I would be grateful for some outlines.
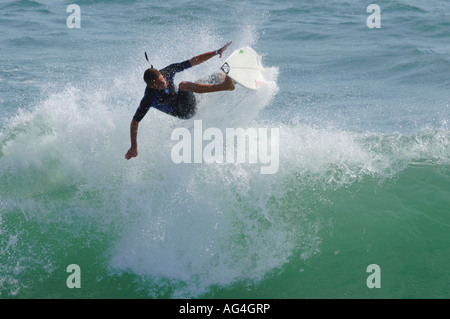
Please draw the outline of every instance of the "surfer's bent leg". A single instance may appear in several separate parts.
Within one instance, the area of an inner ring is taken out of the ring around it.
[[[223,82],[226,76],[227,75],[222,72],[218,71],[218,72],[213,73],[206,77],[195,81],[195,83],[214,84],[219,84]]]
[[[179,89],[182,91],[187,91],[197,93],[209,93],[223,91],[227,91],[227,90],[231,91],[235,89],[235,86],[233,80],[227,76],[225,76],[225,78],[222,83],[218,84],[207,84],[201,83],[185,82],[181,82],[179,85]]]

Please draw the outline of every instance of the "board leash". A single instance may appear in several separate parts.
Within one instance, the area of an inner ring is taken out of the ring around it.
[[[151,67],[152,69],[153,67],[153,66],[149,61],[148,56],[146,51],[145,53],[145,57],[148,63],[150,63]]]
[[[250,91],[251,90],[247,90],[246,94],[241,98],[242,99],[238,101],[220,120],[220,122],[232,112],[246,97]],[[225,92],[224,95],[226,94]]]

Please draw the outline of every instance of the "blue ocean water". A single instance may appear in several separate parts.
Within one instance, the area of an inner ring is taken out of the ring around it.
[[[450,105],[450,2],[442,0],[379,1],[381,28],[368,28],[368,1],[225,1],[75,1],[80,9],[80,28],[69,28],[72,1],[26,0],[0,2],[0,298],[450,298],[450,156],[449,133]],[[151,110],[139,127],[139,157],[128,162],[123,158],[130,145],[129,124],[144,92],[143,72],[149,65],[143,56],[146,50],[153,65],[160,68],[221,47],[230,40],[234,42],[221,61],[218,57],[180,74],[176,81],[200,79],[217,70],[230,52],[249,45],[261,54],[269,82],[263,91],[250,92],[238,86],[235,91],[201,96],[198,116],[185,122]],[[193,120],[202,120],[205,127],[279,128],[279,169],[276,174],[262,175],[257,164],[176,164],[171,161],[171,134],[176,127],[191,127]],[[77,264],[81,270],[81,288],[68,289],[68,265]],[[379,265],[381,288],[368,288],[368,267],[373,264]]]

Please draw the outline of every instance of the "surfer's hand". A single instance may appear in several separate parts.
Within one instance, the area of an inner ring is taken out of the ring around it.
[[[125,156],[126,159],[128,160],[132,158],[137,157],[138,155],[137,147],[136,146],[132,146],[128,151]]]
[[[219,58],[222,58],[222,55],[225,50],[227,50],[227,48],[232,44],[232,40],[231,42],[227,43],[225,46],[218,50],[217,51],[218,55],[219,53]]]

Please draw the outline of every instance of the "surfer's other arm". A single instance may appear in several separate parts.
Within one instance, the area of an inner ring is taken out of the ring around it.
[[[215,51],[208,52],[197,56],[189,60],[192,66],[195,66],[200,64],[212,58],[217,55],[221,58],[224,51],[230,46],[232,42],[229,42],[223,47]]]
[[[138,156],[137,143],[137,136],[138,132],[139,122],[137,121],[133,118],[130,125],[130,130],[131,146],[126,155],[125,154],[125,158],[128,160],[130,159]]]

